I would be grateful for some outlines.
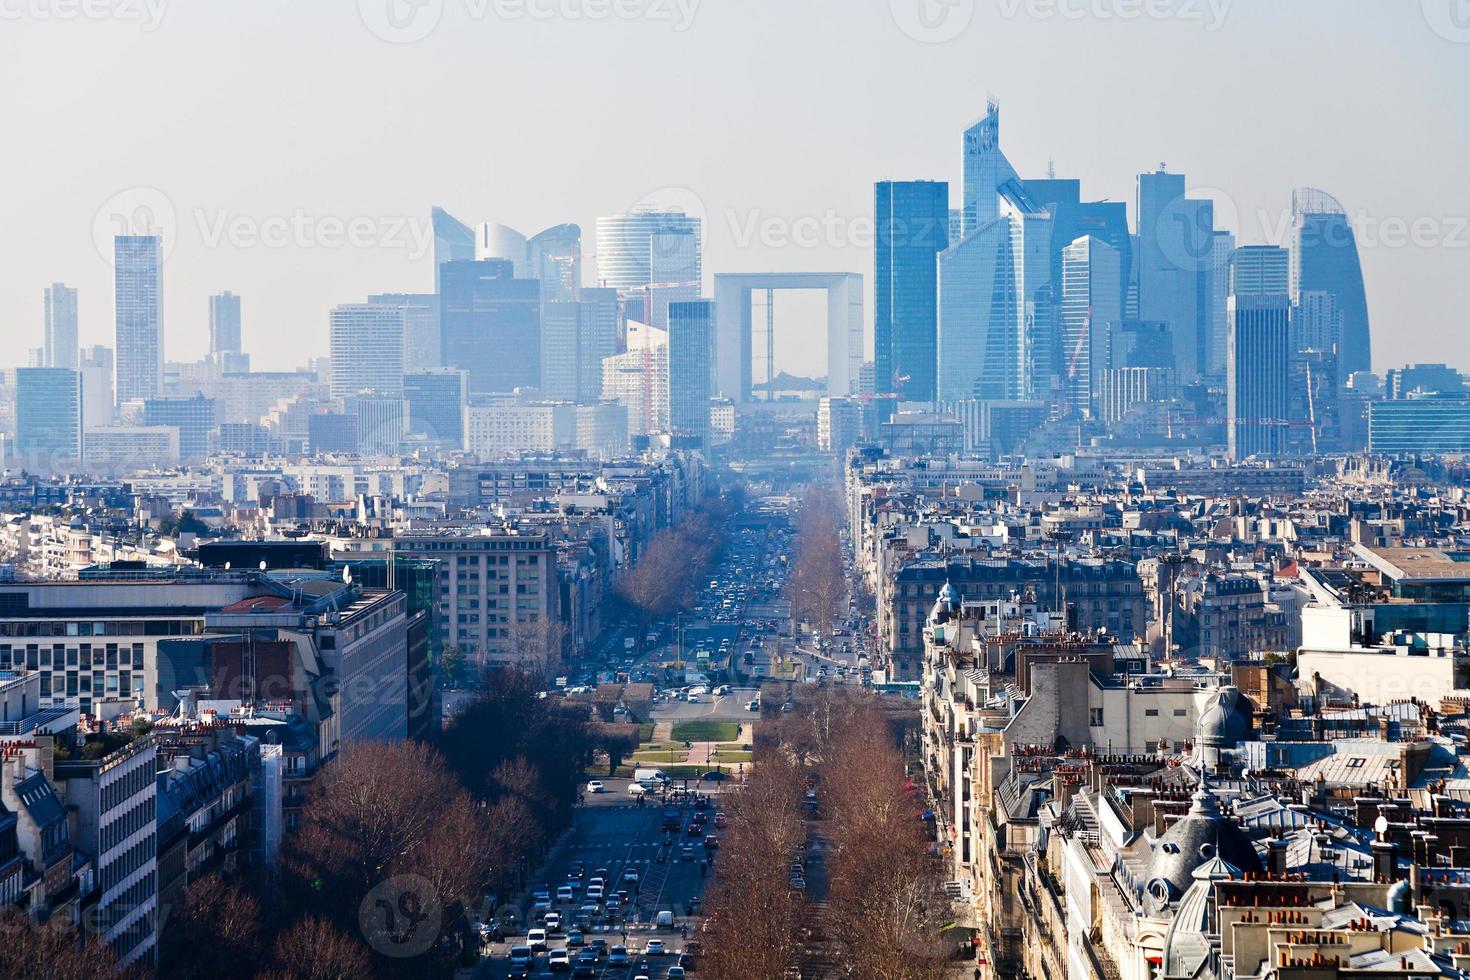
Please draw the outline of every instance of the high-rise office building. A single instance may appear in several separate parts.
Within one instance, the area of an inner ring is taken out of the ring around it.
[[[875,383],[879,395],[890,395],[904,401],[931,401],[936,398],[938,326],[938,254],[949,247],[948,183],[940,181],[882,181],[875,184],[875,313],[874,317]]]
[[[114,272],[116,396],[119,405],[132,400],[156,397],[161,390],[164,357],[162,292],[160,282],[162,258],[161,238],[156,235],[128,235],[114,238]]]
[[[402,311],[404,327],[404,372],[424,371],[440,367],[441,349],[439,299],[435,294],[379,294],[367,297],[370,304],[393,307]]]
[[[1231,259],[1231,293],[1236,296],[1279,296],[1288,295],[1290,262],[1288,250],[1279,246],[1261,245],[1247,245],[1236,248]]]
[[[541,339],[541,394],[547,399],[584,403],[595,402],[601,398],[603,360],[617,353],[617,295],[614,289],[589,289],[584,292],[590,298],[580,302],[548,302],[543,305]]]
[[[513,264],[515,278],[530,279],[536,278],[529,267],[527,238],[516,229],[494,222],[482,222],[475,230],[475,261],[503,260]]]
[[[1335,294],[1323,291],[1304,291],[1297,294],[1292,306],[1292,346],[1295,351],[1314,350],[1327,352],[1339,350],[1341,341],[1341,316]]]
[[[438,206],[431,209],[431,223],[434,239],[435,293],[441,290],[442,267],[449,262],[475,261],[476,239],[474,230]]]
[[[405,401],[401,396],[387,393],[366,392],[344,399],[351,413],[356,415],[358,440],[357,451],[359,455],[393,455],[398,453],[406,431]]]
[[[962,233],[966,236],[999,216],[999,189],[1005,182],[1016,179],[1017,174],[1000,149],[999,140],[999,105],[993,100],[989,100],[986,114],[966,129],[963,135],[963,180],[961,218]]]
[[[1055,323],[1051,269],[1052,217],[1030,198],[1019,181],[1009,181],[999,189],[999,217],[973,230],[963,241],[943,251],[939,259],[939,290],[936,371],[938,400],[950,401],[972,398],[988,400],[1022,400],[1051,387]]]
[[[1177,381],[1182,384],[1192,383],[1206,369],[1210,308],[1210,275],[1215,253],[1213,202],[1186,198],[1185,176],[1160,170],[1138,176],[1138,248],[1135,254],[1138,271],[1138,318],[1168,323],[1173,332]]]
[[[44,469],[50,464],[80,461],[82,457],[83,407],[80,375],[76,370],[40,367],[16,369],[16,431],[15,450],[18,457]]]
[[[581,287],[581,227],[575,224],[563,224],[544,230],[527,241],[528,274],[540,281],[543,302],[573,302],[578,300]]]
[[[347,304],[335,308],[330,312],[331,397],[341,399],[366,391],[396,396],[401,394],[403,383],[403,314],[399,308],[369,304]]]
[[[669,379],[668,332],[636,321],[629,321],[627,325],[627,351],[603,359],[601,398],[617,401],[628,414],[628,430],[632,435],[643,436],[668,429]]]
[[[1232,327],[1227,384],[1228,440],[1231,458],[1238,461],[1254,456],[1269,458],[1286,453],[1290,413],[1290,297],[1283,292],[1278,294],[1257,293],[1230,296]]]
[[[714,304],[708,300],[672,303],[669,310],[668,347],[669,381],[669,425],[675,447],[708,448],[710,400],[712,391],[711,360],[715,337]]]
[[[218,356],[228,353],[243,353],[240,298],[231,292],[226,291],[209,297],[210,354]]]
[[[1368,447],[1370,452],[1385,454],[1470,454],[1470,395],[1462,394],[1449,395],[1416,393],[1406,398],[1368,403]]]
[[[501,259],[469,262],[450,262],[441,267],[440,318],[443,365],[467,372],[471,394],[508,393],[522,387],[533,388],[540,385],[541,351],[541,310],[540,283],[534,279],[515,279],[513,261]]]
[[[78,342],[78,311],[77,290],[56,282],[46,289],[44,295],[44,336],[45,358],[44,366],[76,370],[79,365]]]
[[[1224,380],[1228,366],[1228,353],[1230,326],[1228,303],[1230,292],[1231,260],[1236,248],[1236,239],[1232,232],[1217,229],[1214,233],[1212,257],[1208,273],[1209,305],[1209,319],[1206,338],[1205,374],[1212,379]]]
[[[109,425],[114,417],[115,406],[114,389],[114,354],[113,349],[100,344],[82,349],[80,356],[80,371],[83,394],[84,430]]]
[[[1333,295],[1340,318],[1339,370],[1344,378],[1354,372],[1371,370],[1372,353],[1370,328],[1361,269],[1353,227],[1340,203],[1329,194],[1318,189],[1302,188],[1292,193],[1293,235],[1291,251],[1291,297],[1299,306],[1305,292],[1325,292]]]
[[[1384,378],[1384,395],[1393,400],[1406,399],[1417,393],[1452,396],[1467,393],[1467,378],[1455,369],[1445,364],[1412,364],[1399,368],[1388,369]]]
[[[1060,309],[1061,379],[1063,398],[1072,413],[1083,418],[1093,415],[1101,396],[1103,376],[1109,365],[1108,347],[1110,324],[1122,321],[1122,292],[1121,259],[1116,249],[1097,238],[1086,236],[1073,241],[1062,252],[1062,288]]]
[[[653,275],[671,275],[671,263],[677,262],[678,281],[701,281],[702,219],[675,209],[655,209],[651,208],[597,218],[597,285],[620,290],[639,289],[659,282]],[[687,235],[693,239],[666,240],[656,249],[654,239],[662,235]]]
[[[217,424],[217,402],[200,394],[193,397],[165,397],[144,400],[141,424],[147,427],[169,426],[179,430],[179,453],[184,460],[198,460],[210,452],[211,436]]]
[[[468,395],[467,377],[464,372],[451,369],[434,369],[404,375],[404,399],[407,404],[406,432],[408,436],[421,438],[436,446],[458,449],[463,447],[463,418]]]

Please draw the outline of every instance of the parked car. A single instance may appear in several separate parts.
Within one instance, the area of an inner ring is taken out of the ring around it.
[[[588,793],[595,794],[599,794],[605,792],[605,786],[603,782],[599,780],[588,781],[586,789]]]

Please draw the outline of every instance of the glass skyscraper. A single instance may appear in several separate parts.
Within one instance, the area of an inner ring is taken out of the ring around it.
[[[1213,201],[1187,199],[1184,175],[1159,171],[1139,175],[1137,210],[1138,246],[1134,258],[1137,265],[1139,319],[1167,322],[1173,332],[1177,379],[1182,385],[1194,381],[1207,368],[1210,321],[1211,275],[1215,254]]]
[[[999,134],[999,105],[992,100],[987,103],[987,113],[965,130],[963,137],[963,180],[961,218],[962,233],[966,236],[999,216],[999,189],[1005,182],[1017,179],[1017,174],[1000,149]]]
[[[1294,302],[1300,303],[1303,294],[1315,291],[1329,293],[1334,297],[1340,324],[1339,368],[1344,378],[1354,372],[1371,370],[1371,336],[1363,280],[1354,232],[1345,211],[1336,199],[1322,190],[1303,188],[1292,193],[1293,237],[1291,253],[1291,295]]]
[[[949,247],[948,183],[940,181],[882,181],[875,184],[875,312],[874,316],[875,382],[878,396],[893,396],[902,401],[933,401],[937,396],[938,294],[938,254]]]
[[[46,461],[81,461],[83,448],[82,437],[83,408],[80,375],[75,369],[44,368],[20,368],[16,370],[16,455],[31,464],[46,468]]]
[[[156,235],[118,236],[114,239],[114,254],[116,398],[120,404],[133,400],[156,397],[161,391],[163,363],[163,314],[160,278],[162,258],[161,239]]]
[[[515,279],[513,262],[504,259],[467,262],[450,262],[441,266],[440,319],[444,366],[468,372],[470,394],[508,393],[519,387],[536,387],[540,385],[541,341],[540,283],[534,279]]]
[[[77,290],[56,282],[45,290],[44,299],[45,320],[44,331],[45,367],[75,370],[79,367]]]
[[[527,244],[529,274],[540,281],[543,302],[573,302],[577,300],[581,286],[581,227],[575,224],[564,224],[545,230],[531,238]]]
[[[1108,343],[1110,324],[1122,320],[1122,295],[1121,260],[1117,250],[1097,238],[1086,236],[1074,241],[1062,251],[1062,290],[1059,314],[1063,399],[1074,415],[1090,417],[1101,395],[1103,376],[1109,365]]]
[[[597,221],[597,273],[599,285],[620,290],[637,289],[661,283],[655,276],[678,275],[678,279],[669,282],[701,282],[702,220],[678,210],[641,209],[628,213],[599,217]],[[672,234],[693,237],[664,241],[655,249],[655,237]]]
[[[1231,458],[1238,461],[1254,456],[1268,458],[1283,455],[1287,449],[1288,420],[1290,415],[1290,307],[1288,294],[1233,294],[1230,299],[1232,326],[1227,385],[1228,423],[1228,444]]]
[[[449,262],[475,261],[475,232],[469,226],[455,218],[442,208],[434,207],[431,211],[431,223],[434,239],[435,291],[439,292],[443,265]]]
[[[436,369],[406,374],[404,380],[404,397],[408,413],[406,429],[408,435],[422,438],[432,444],[446,448],[463,449],[463,420],[468,391],[465,372],[449,369]]]
[[[399,308],[369,304],[347,304],[335,308],[330,312],[331,397],[339,400],[365,391],[400,396],[403,382],[403,314]]]
[[[711,379],[711,358],[714,342],[714,303],[708,300],[670,303],[668,335],[669,417],[671,436],[676,447],[709,448]]]
[[[210,354],[242,353],[241,307],[240,298],[231,292],[227,291],[209,297]]]

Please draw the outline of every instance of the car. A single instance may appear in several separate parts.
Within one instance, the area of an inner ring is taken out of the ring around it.
[[[753,699],[745,702],[745,710],[755,712],[760,710],[760,704],[758,699]]]
[[[690,823],[686,831],[686,835],[690,837],[696,837],[701,836],[702,832],[700,825],[697,823]]]
[[[686,972],[684,967],[677,965],[669,966],[666,976],[669,980],[683,980],[686,976]]]
[[[561,903],[569,903],[574,900],[575,892],[573,888],[569,885],[562,885],[557,890],[557,901]]]
[[[591,940],[588,944],[587,950],[592,953],[598,958],[607,955],[609,947],[606,939],[598,937]]]
[[[509,954],[509,959],[512,966],[526,967],[532,963],[534,956],[534,952],[531,946],[525,945],[518,945],[511,948]]]
[[[567,943],[568,947],[582,947],[585,943],[585,934],[582,929],[575,927],[567,931]]]
[[[549,901],[552,896],[548,887],[542,886],[533,892],[533,902]]]
[[[569,951],[565,946],[549,950],[548,963],[549,968],[556,972],[561,972],[570,970],[571,966],[571,961]]]
[[[558,932],[562,924],[560,912],[548,912],[544,918],[544,922],[545,928],[548,933]]]
[[[629,962],[629,956],[627,948],[621,945],[610,946],[608,957],[608,966],[626,966]]]
[[[547,913],[551,910],[552,906],[550,898],[536,899],[532,907],[532,913],[538,917]]]
[[[590,902],[582,905],[578,911],[579,918],[585,917],[590,922],[594,922],[599,918],[601,910],[597,904]]]
[[[636,869],[630,868],[623,872],[622,881],[637,884],[640,879],[639,873]]]
[[[712,770],[702,773],[701,778],[706,781],[721,782],[728,778],[728,774],[722,771],[716,770]]]
[[[681,860],[693,861],[694,857],[694,850],[692,845],[687,845],[687,844],[682,847],[680,856]]]
[[[586,792],[593,794],[599,794],[605,792],[606,788],[603,782],[599,780],[592,780],[587,783]]]
[[[572,976],[580,978],[592,978],[597,976],[597,962],[595,958],[591,961],[577,960],[573,965]]]
[[[706,835],[703,842],[706,849],[710,851],[718,850],[719,844],[719,839],[716,835],[710,834],[711,835]]]
[[[527,944],[532,951],[543,951],[547,949],[547,929],[535,928],[530,930],[527,935]]]
[[[668,951],[663,940],[654,938],[647,940],[644,951],[644,955],[655,956],[660,956],[665,955]]]
[[[603,884],[590,884],[586,891],[586,896],[589,900],[598,901],[602,899],[604,892]]]

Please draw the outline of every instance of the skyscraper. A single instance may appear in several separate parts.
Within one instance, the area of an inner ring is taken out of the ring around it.
[[[368,303],[398,308],[402,313],[404,324],[404,368],[406,372],[424,371],[439,367],[442,354],[440,327],[439,298],[432,294],[379,294],[368,297]]]
[[[1007,181],[1017,179],[1017,174],[1000,149],[999,136],[999,105],[990,99],[985,115],[967,128],[963,136],[963,178],[961,224],[963,234],[967,235],[999,216],[999,188]]]
[[[443,265],[449,262],[475,261],[475,232],[469,226],[455,218],[442,208],[434,207],[431,211],[431,222],[434,238],[435,292],[440,292],[441,272]]]
[[[1237,244],[1233,233],[1218,229],[1214,232],[1212,257],[1208,274],[1209,304],[1209,319],[1206,337],[1205,372],[1211,379],[1224,379],[1227,373],[1230,324],[1228,301],[1230,293],[1231,260]]]
[[[116,376],[115,393],[119,404],[132,400],[155,397],[160,393],[164,355],[162,294],[160,281],[162,257],[161,240],[157,235],[118,236],[114,239],[115,337]]]
[[[1008,181],[999,191],[999,216],[940,254],[937,356],[937,398],[948,401],[976,398],[987,400],[1023,400],[1050,388],[1055,326],[1054,307],[1051,297],[1052,215],[1029,198],[1019,181]]]
[[[1292,193],[1293,237],[1291,252],[1291,298],[1300,305],[1302,294],[1315,291],[1329,293],[1334,297],[1340,321],[1339,371],[1344,378],[1357,371],[1371,371],[1372,352],[1370,328],[1361,268],[1352,225],[1340,203],[1327,192],[1311,188],[1301,188]]]
[[[1192,200],[1186,197],[1184,176],[1160,170],[1138,176],[1138,248],[1134,257],[1138,265],[1138,319],[1167,322],[1173,331],[1177,379],[1182,385],[1194,381],[1206,368],[1209,322],[1210,272],[1215,252],[1213,204],[1210,200]]]
[[[582,403],[595,402],[601,398],[602,361],[617,352],[617,298],[615,289],[590,289],[583,292],[588,299],[581,302],[548,302],[544,304],[541,337],[541,391],[544,398]]]
[[[401,395],[403,384],[403,317],[401,309],[371,304],[350,304],[337,307],[330,311],[331,397],[341,399],[367,391],[394,396]]]
[[[1232,327],[1227,385],[1228,443],[1231,458],[1238,461],[1252,456],[1275,457],[1286,452],[1290,399],[1289,296],[1284,292],[1277,294],[1259,293],[1230,296]]]
[[[1097,238],[1086,236],[1073,241],[1062,252],[1062,291],[1060,307],[1060,328],[1063,399],[1073,414],[1084,417],[1092,416],[1101,395],[1102,381],[1109,364],[1108,344],[1110,325],[1122,320],[1122,296],[1121,259],[1116,249]]]
[[[434,445],[458,450],[463,448],[463,421],[468,392],[467,378],[464,372],[451,369],[435,369],[406,374],[404,380],[404,399],[407,405],[406,431],[408,435],[419,437]]]
[[[600,217],[597,221],[597,273],[599,286],[624,290],[642,288],[655,283],[655,256],[665,250],[682,249],[692,246],[692,256],[675,250],[670,257],[679,260],[680,281],[701,281],[702,221],[677,209],[640,209],[632,212]],[[657,251],[654,246],[655,235],[680,234],[694,236],[692,241],[665,242]],[[659,262],[658,274],[670,275],[668,261]]]
[[[1231,294],[1237,296],[1287,296],[1289,289],[1289,273],[1290,263],[1288,250],[1279,246],[1261,245],[1246,245],[1236,248],[1231,259]]]
[[[709,445],[709,422],[711,387],[711,357],[715,337],[714,304],[708,300],[672,303],[669,310],[668,347],[669,381],[669,421],[673,445],[707,449]]]
[[[210,450],[211,435],[217,424],[217,403],[199,393],[193,397],[164,397],[144,400],[142,424],[151,427],[170,427],[178,429],[180,457],[185,460],[196,460],[205,456]]]
[[[874,316],[875,382],[879,394],[909,401],[932,401],[936,398],[938,326],[938,253],[948,248],[948,183],[940,181],[882,181],[875,184],[875,312]]]
[[[529,268],[528,255],[528,242],[524,235],[515,229],[495,222],[482,222],[475,230],[475,261],[503,260],[512,262],[516,278],[536,278]]]
[[[441,267],[440,319],[444,366],[468,372],[470,393],[508,393],[519,387],[536,387],[540,385],[541,345],[540,283],[532,279],[515,279],[513,262],[504,259],[468,262],[450,262]]]
[[[84,430],[108,425],[113,421],[115,408],[114,390],[115,362],[113,349],[102,345],[95,345],[83,349],[80,354],[80,371],[83,398]]]
[[[73,369],[40,367],[16,369],[16,454],[30,464],[49,469],[53,464],[78,462],[82,457],[82,431],[83,408],[80,375]]]
[[[603,359],[602,398],[614,400],[624,407],[628,416],[628,430],[632,435],[644,436],[668,429],[669,379],[668,332],[634,321],[627,323],[627,351]]]
[[[241,306],[240,298],[231,292],[227,291],[209,297],[210,354],[218,356],[227,353],[242,353]]]
[[[78,315],[77,290],[56,282],[46,289],[44,296],[44,330],[45,366],[74,370],[78,368]]]
[[[529,276],[540,281],[543,302],[572,302],[578,300],[581,287],[581,227],[575,224],[563,224],[544,230],[530,239],[527,244]]]

